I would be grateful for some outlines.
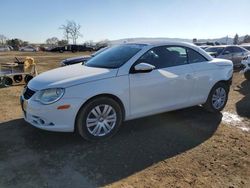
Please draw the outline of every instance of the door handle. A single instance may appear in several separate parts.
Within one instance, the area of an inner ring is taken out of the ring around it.
[[[187,80],[192,79],[194,77],[190,74],[186,74],[185,77]]]

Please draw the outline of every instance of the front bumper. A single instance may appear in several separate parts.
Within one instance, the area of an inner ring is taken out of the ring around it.
[[[80,105],[79,99],[66,99],[58,101],[55,103],[48,105],[44,105],[38,102],[34,101],[30,99],[26,101],[21,95],[20,99],[25,121],[34,126],[41,129],[50,131],[63,132],[73,132],[74,130],[75,121],[76,115],[80,107],[79,103]],[[67,109],[59,110],[57,107],[65,104],[69,104],[71,106]]]

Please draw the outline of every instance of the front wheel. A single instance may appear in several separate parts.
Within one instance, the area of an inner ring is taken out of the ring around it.
[[[227,84],[220,82],[214,86],[210,92],[208,97],[206,103],[203,105],[205,109],[211,112],[219,112],[223,110],[226,104],[228,99],[229,87]]]
[[[110,137],[114,135],[118,130],[122,122],[122,111],[120,105],[114,100],[110,98],[105,97],[101,97],[90,101],[85,105],[81,108],[77,116],[76,123],[77,128],[80,135],[84,138],[91,141],[96,141],[105,139]]]

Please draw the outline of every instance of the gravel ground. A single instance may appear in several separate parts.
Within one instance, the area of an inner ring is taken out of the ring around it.
[[[212,114],[205,111],[199,106],[125,122],[116,136],[104,142],[90,144],[74,133],[58,133],[43,131],[35,128],[23,121],[18,98],[24,86],[16,86],[0,89],[0,98],[1,102],[0,109],[0,187],[80,187],[97,187],[101,186],[114,187],[213,187],[250,187],[250,82],[245,80],[237,71],[234,76],[228,103],[224,111],[219,114]],[[0,63],[12,62],[13,56],[34,56],[40,72],[57,67],[59,61],[65,58],[84,54],[60,53],[28,53],[13,52],[0,54]]]

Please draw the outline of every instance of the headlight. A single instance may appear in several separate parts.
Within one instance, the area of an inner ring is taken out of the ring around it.
[[[35,97],[35,101],[38,101],[42,103],[43,104],[51,104],[61,99],[65,91],[65,89],[61,88],[50,88],[52,89],[47,89],[39,91],[37,93]]]

